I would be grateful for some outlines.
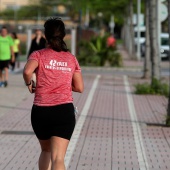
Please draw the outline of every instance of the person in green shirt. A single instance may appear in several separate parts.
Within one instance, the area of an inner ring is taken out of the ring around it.
[[[0,41],[0,87],[6,87],[8,84],[8,70],[10,59],[13,63],[15,59],[14,57],[13,46],[13,41],[11,37],[11,36],[8,35],[8,31],[6,27],[4,25],[1,30]],[[3,73],[4,70],[4,75]]]
[[[17,65],[19,68],[19,62],[18,58],[20,53],[20,41],[16,33],[14,32],[12,32],[11,35],[12,38],[14,43],[13,48],[15,59],[15,61],[14,62],[10,62],[10,64],[12,67],[12,72],[15,68],[15,64],[17,60]]]

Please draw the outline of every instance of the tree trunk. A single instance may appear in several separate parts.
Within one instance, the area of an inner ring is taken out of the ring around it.
[[[151,67],[152,65],[151,70],[152,70],[151,73],[152,82],[150,83],[153,83],[153,81],[155,78],[159,80],[160,78],[160,64],[159,59],[160,61],[158,50],[161,50],[159,49],[158,48],[158,38],[161,38],[157,36],[157,18],[156,1],[154,0],[150,0],[149,3],[149,25],[150,41],[150,46],[151,52],[150,50],[151,58],[151,64],[152,62]]]
[[[126,13],[124,19],[123,35],[124,39],[124,45],[130,57],[131,49],[131,43],[129,43],[131,37],[130,36],[130,23],[129,19],[130,21],[129,16],[129,6],[127,5],[126,9]]]
[[[161,21],[160,23],[160,20],[157,18],[159,17],[158,12],[161,12],[156,9],[160,8],[158,7],[159,3],[157,2],[161,0],[154,0],[155,5],[154,10],[155,8],[155,14],[154,12],[155,17],[155,21],[154,19],[156,25],[155,28],[156,28],[154,33],[155,33],[156,40],[155,38],[156,43],[155,41],[156,56],[154,59],[156,60],[154,60],[155,62],[155,78],[159,80],[160,80],[161,75],[159,74],[161,74],[160,61],[161,60],[160,53],[160,45],[159,47],[160,39],[160,32],[159,34],[159,38],[158,35],[158,23],[160,28]]]
[[[128,23],[127,19],[128,21],[127,17],[124,22],[123,33],[124,45],[128,52],[129,52],[128,40],[129,38],[128,39],[129,35],[128,37],[129,34],[128,27]]]
[[[133,0],[129,0],[129,23],[130,31],[129,35],[130,35],[129,41],[130,49],[130,54],[131,58],[136,59],[135,47],[134,38],[134,33],[133,18]]]
[[[144,51],[145,50],[144,65],[144,71],[143,78],[149,78],[151,75],[151,66],[150,51],[150,46],[149,31],[149,1],[147,0],[145,0],[145,15],[146,35],[145,34],[146,39],[145,43],[145,47]]]

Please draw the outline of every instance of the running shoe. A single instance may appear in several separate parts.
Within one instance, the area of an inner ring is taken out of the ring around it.
[[[0,82],[0,87],[4,87],[4,83],[2,82]]]
[[[8,82],[6,81],[4,81],[4,87],[7,87],[8,86]]]

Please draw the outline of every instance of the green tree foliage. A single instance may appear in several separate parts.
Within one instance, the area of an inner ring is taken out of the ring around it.
[[[87,0],[81,0],[83,1],[77,0],[69,0],[71,1],[65,0],[59,0],[62,1],[66,4],[70,3],[69,4],[69,5],[71,8],[72,13],[74,12],[75,14],[79,12],[81,10],[83,15],[85,15],[86,9],[88,8],[91,16],[96,16],[98,12],[102,12],[103,14],[103,18],[107,23],[110,21],[110,17],[112,14],[114,15],[115,23],[119,25],[122,25],[124,21],[124,18],[128,15],[126,10],[129,3],[129,0],[120,0],[116,1],[106,0],[91,0],[93,1]],[[134,4],[134,12],[136,12],[137,4],[137,0],[133,0]],[[144,11],[144,3],[142,0],[141,3],[142,11]]]
[[[44,6],[36,5],[30,5],[28,6],[24,6],[17,10],[16,11],[11,9],[9,11],[9,9],[4,11],[0,13],[1,18],[6,19],[6,20],[9,19],[14,19],[14,15],[17,15],[17,20],[33,19],[36,19],[39,14],[41,14],[41,16],[48,16],[49,14],[48,10],[45,9],[48,9]]]
[[[114,15],[115,23],[121,25],[123,24],[125,16],[127,15],[126,10],[126,8],[129,2],[128,0],[120,0],[116,1],[106,0],[105,1],[101,0],[91,0],[93,1],[87,0],[49,0],[51,1],[45,0],[30,0],[30,4],[21,8],[17,11],[18,19],[23,18],[29,18],[27,17],[33,18],[37,17],[38,13],[42,14],[40,15],[42,16],[46,16],[53,15],[53,8],[58,5],[61,4],[66,5],[68,8],[69,12],[68,14],[72,16],[76,16],[79,15],[80,10],[84,16],[87,8],[88,8],[90,12],[91,17],[93,16],[97,17],[98,12],[102,12],[103,14],[103,19],[107,24],[110,20],[110,16],[113,14]],[[14,10],[8,10],[1,12],[0,16],[3,18],[12,18],[14,14]],[[134,0],[134,10],[136,7],[136,0]]]
[[[37,5],[33,5],[29,6],[26,6],[22,8],[19,10],[18,11],[18,18],[20,19],[29,18],[36,19],[38,15],[40,15],[44,16],[48,15],[48,12],[45,7]]]
[[[81,10],[84,16],[87,7],[89,10],[91,15],[97,15],[98,12],[102,12],[104,17],[103,19],[107,22],[111,21],[110,20],[110,17],[113,13],[115,17],[115,22],[120,23],[120,24],[123,23],[123,19],[125,14],[125,10],[128,3],[128,1],[126,0],[112,1],[108,0],[102,1],[104,0],[95,0],[91,1],[87,0],[79,1],[81,0],[70,0],[70,4],[71,8],[75,13],[75,14]],[[64,3],[69,2],[66,0],[62,0]]]

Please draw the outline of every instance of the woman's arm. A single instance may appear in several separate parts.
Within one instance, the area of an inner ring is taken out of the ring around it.
[[[73,74],[72,83],[72,91],[82,93],[84,89],[84,85],[82,75],[80,72],[76,72]]]
[[[30,92],[33,93],[33,89],[34,90],[32,85],[33,85],[31,78],[32,78],[32,75],[35,70],[38,66],[38,62],[35,60],[28,60],[24,68],[23,75],[24,80],[26,85],[27,85]]]

